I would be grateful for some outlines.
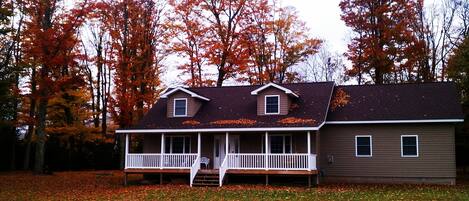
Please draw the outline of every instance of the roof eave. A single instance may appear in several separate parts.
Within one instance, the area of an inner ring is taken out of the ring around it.
[[[258,92],[263,91],[265,89],[269,87],[274,87],[285,92],[285,93],[295,97],[298,98],[299,98],[299,95],[295,93],[289,89],[281,86],[274,83],[271,83],[267,84],[251,92],[251,95],[258,95]]]

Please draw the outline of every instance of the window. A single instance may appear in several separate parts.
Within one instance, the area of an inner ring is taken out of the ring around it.
[[[416,135],[401,135],[401,157],[417,157],[419,156],[418,149],[418,136]]]
[[[371,157],[372,155],[372,137],[369,135],[359,135],[355,136],[356,153],[356,157]]]
[[[179,99],[174,99],[174,116],[187,116],[187,99],[185,98],[177,98]]]
[[[265,114],[279,114],[280,112],[280,96],[278,95],[266,95],[265,98]]]
[[[190,153],[191,141],[190,136],[169,136],[165,137],[165,153]]]
[[[269,141],[270,139],[270,153],[291,153],[292,150],[291,135],[271,135]]]

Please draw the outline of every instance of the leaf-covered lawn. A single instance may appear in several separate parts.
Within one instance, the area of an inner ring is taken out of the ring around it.
[[[58,172],[53,175],[41,176],[36,176],[26,172],[0,173],[0,200],[164,200],[291,200],[446,200],[469,200],[469,185],[465,184],[454,186],[397,185],[322,185],[316,188],[292,187],[266,187],[262,185],[227,185],[221,188],[191,188],[186,185],[131,185],[127,187],[122,186],[122,173],[118,171],[87,171],[83,172]],[[142,177],[137,175],[131,175],[130,179],[135,181]]]

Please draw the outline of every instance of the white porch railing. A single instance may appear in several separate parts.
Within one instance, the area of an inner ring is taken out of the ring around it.
[[[220,188],[222,186],[224,177],[228,168],[228,157],[225,157],[219,168],[219,184]]]
[[[261,169],[284,170],[316,170],[316,154],[307,155],[309,154],[273,154],[251,153],[247,154],[243,153],[238,154],[228,153],[226,159],[227,157],[227,169]],[[310,160],[307,158],[310,157]]]
[[[190,173],[190,186],[192,187],[193,182],[195,177],[196,176],[198,171],[200,168],[200,156],[197,156],[195,160],[193,165],[191,166]]]
[[[197,157],[197,153],[191,154],[149,154],[151,153],[131,154],[130,153],[126,155],[126,169],[130,168],[141,169],[152,169],[165,168],[172,169],[170,168],[181,169],[190,169]]]

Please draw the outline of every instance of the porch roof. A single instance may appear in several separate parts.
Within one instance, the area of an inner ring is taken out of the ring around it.
[[[334,85],[334,82],[320,82],[316,83],[307,83],[285,84],[280,85],[291,90],[300,97],[292,104],[298,104],[290,109],[288,115],[267,115],[261,116],[257,115],[257,97],[251,95],[251,92],[260,86],[238,86],[216,87],[189,88],[193,92],[212,100],[204,103],[194,117],[186,117],[168,118],[166,114],[167,106],[167,99],[160,99],[150,110],[136,126],[129,129],[149,129],[158,130],[165,129],[169,130],[180,129],[189,129],[238,130],[242,131],[246,129],[271,130],[284,130],[289,128],[296,130],[304,128],[304,130],[316,130],[320,125],[324,124],[328,108]],[[294,121],[285,120],[287,117]]]

